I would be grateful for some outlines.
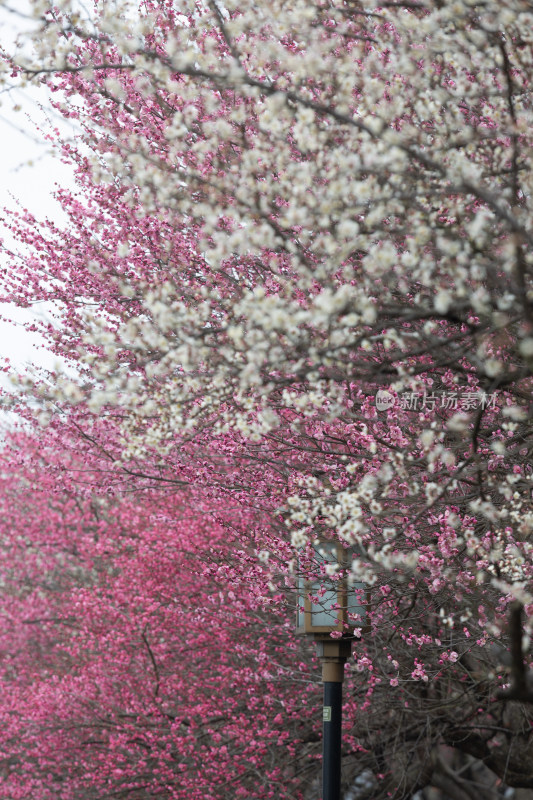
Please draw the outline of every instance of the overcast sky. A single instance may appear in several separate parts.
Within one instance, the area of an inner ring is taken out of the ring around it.
[[[0,139],[2,155],[0,159],[0,205],[2,220],[2,230],[0,234],[5,246],[20,250],[20,246],[13,242],[4,226],[5,210],[27,209],[42,221],[48,217],[59,223],[63,218],[62,211],[52,195],[57,184],[72,185],[72,175],[68,168],[52,156],[50,145],[41,140],[36,125],[46,125],[51,112],[46,106],[48,99],[46,91],[35,89],[16,92],[5,92],[0,95]],[[31,312],[0,304],[0,316],[11,318],[12,324],[0,318],[0,356],[8,356],[17,368],[32,362],[49,367],[53,366],[53,359],[44,351],[38,337],[23,330],[22,323],[31,316]],[[11,266],[9,257],[4,250],[0,255],[1,270],[10,270]],[[13,110],[20,105],[20,111]]]

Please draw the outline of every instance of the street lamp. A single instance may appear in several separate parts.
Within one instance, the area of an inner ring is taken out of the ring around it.
[[[362,601],[366,589],[363,583],[348,584],[347,573],[349,551],[338,541],[318,541],[300,554],[300,567],[298,579],[297,633],[313,635],[322,665],[323,697],[323,757],[322,770],[323,800],[340,800],[341,768],[342,699],[342,685],[344,678],[344,664],[350,656],[354,628],[365,626],[366,608]]]

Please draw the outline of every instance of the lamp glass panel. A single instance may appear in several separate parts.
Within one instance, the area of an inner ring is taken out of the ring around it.
[[[360,582],[356,582],[348,587],[347,598],[347,603],[348,623],[356,627],[362,626],[365,621],[367,612],[366,601],[366,594],[367,588],[365,584]],[[359,615],[359,620],[354,620],[349,617],[353,614]]]
[[[319,597],[318,602],[311,602],[312,626],[328,626],[335,627],[338,622],[339,609],[332,606],[338,603],[338,596],[336,590],[327,590]],[[321,584],[317,583],[310,586],[310,596],[316,596],[321,590]]]
[[[345,619],[352,627],[365,627],[367,614],[367,586],[361,582],[351,583],[347,585],[342,582],[332,581],[326,573],[311,583],[300,574],[297,581],[297,628],[302,632],[306,630],[311,633],[313,629],[329,629],[333,630],[339,626],[340,620]],[[314,570],[310,570],[318,576],[323,570],[324,566],[341,561],[343,565],[347,555],[339,544],[334,542],[321,542],[313,547]],[[357,615],[359,619],[352,619],[350,615]],[[339,603],[343,608],[336,608]]]
[[[309,587],[309,592],[312,598],[317,597],[317,600],[311,600],[311,626],[336,626],[339,618],[339,609],[335,607],[338,603],[339,598],[338,593],[339,586],[335,583],[332,588],[326,588],[329,580],[326,574],[321,580],[312,583]],[[319,569],[326,565],[338,563],[338,544],[331,542],[323,542],[314,547],[315,554],[314,559]]]
[[[303,629],[304,627],[305,614],[304,609],[305,596],[306,592],[304,578],[300,575],[297,582],[297,629]]]

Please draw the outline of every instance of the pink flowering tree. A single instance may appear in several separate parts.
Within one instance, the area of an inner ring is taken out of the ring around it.
[[[384,796],[405,796],[432,781],[449,781],[448,746],[481,759],[511,785],[531,786],[528,729],[518,703],[532,700],[528,684],[531,585],[530,393],[533,346],[531,311],[531,6],[525,1],[443,4],[429,0],[416,4],[301,3],[197,4],[162,2],[104,4],[86,17],[75,3],[34,3],[36,55],[12,54],[9,68],[18,78],[47,83],[56,107],[81,126],[80,146],[58,143],[59,152],[75,166],[80,191],[59,193],[71,223],[62,231],[23,214],[9,221],[16,236],[33,250],[6,280],[6,299],[25,304],[44,299],[55,302],[61,323],[46,330],[51,346],[75,368],[77,378],[53,375],[37,384],[41,421],[46,424],[61,408],[116,490],[194,485],[208,506],[237,499],[279,534],[268,542],[275,562],[286,555],[285,544],[305,549],[319,536],[335,537],[356,550],[351,573],[370,587],[372,635],[357,644],[355,667],[363,674],[353,701],[368,713],[355,719],[360,774],[371,774]],[[398,740],[390,720],[407,733]]]
[[[320,688],[310,660],[300,654],[283,599],[266,590],[267,567],[242,547],[241,526],[253,529],[253,515],[226,505],[217,514],[178,491],[156,492],[148,488],[131,496],[111,497],[91,483],[91,461],[70,452],[67,435],[59,452],[54,441],[19,435],[9,441],[2,455],[2,581],[0,603],[3,625],[0,639],[2,728],[0,739],[2,796],[17,799],[120,797],[213,798],[239,797],[300,799],[317,774]]]

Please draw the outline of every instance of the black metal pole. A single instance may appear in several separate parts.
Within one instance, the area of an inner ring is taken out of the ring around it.
[[[323,791],[322,800],[340,800],[341,778],[341,746],[342,724],[342,682],[324,681],[323,731],[323,764],[322,775]]]

